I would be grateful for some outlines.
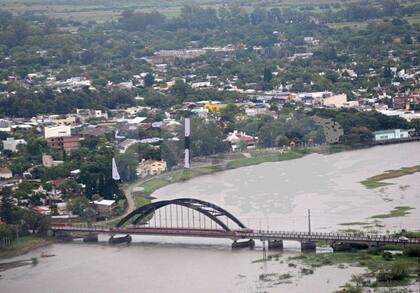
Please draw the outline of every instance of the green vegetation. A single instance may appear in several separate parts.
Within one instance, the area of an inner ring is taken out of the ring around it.
[[[8,258],[24,254],[34,249],[51,244],[53,240],[48,239],[37,236],[31,235],[27,236],[24,236],[14,241],[11,247],[3,249],[0,252],[0,259],[3,258]]]
[[[415,208],[404,206],[399,206],[397,207],[396,207],[388,213],[386,214],[381,214],[372,216],[371,218],[378,219],[382,219],[398,217],[403,217],[409,214],[410,213],[409,211],[414,209]]]
[[[137,207],[141,207],[150,203],[151,202],[149,198],[145,198],[144,196],[139,195],[135,195],[134,198],[136,206]]]
[[[299,260],[304,263],[304,264],[313,268],[329,265],[335,265],[350,264],[369,268],[370,272],[365,277],[359,276],[352,279],[353,282],[355,282],[357,287],[368,286],[374,287],[381,286],[395,286],[406,285],[409,281],[409,277],[416,277],[411,273],[415,273],[418,267],[418,263],[416,258],[416,254],[406,255],[407,254],[388,257],[380,250],[376,249],[373,249],[366,252],[339,252],[323,254],[306,254],[296,257],[289,257],[289,260]],[[370,278],[375,278],[376,282],[371,283]]]
[[[340,225],[345,226],[362,226],[370,224],[366,222],[348,222],[346,223],[340,223]]]
[[[370,177],[367,179],[361,182],[364,185],[368,188],[377,188],[383,186],[390,185],[393,183],[382,182],[385,180],[387,180],[413,174],[417,172],[420,172],[420,165],[416,165],[416,166],[407,167],[403,167],[397,170],[388,170],[381,174]]]
[[[242,167],[254,165],[266,162],[275,162],[279,161],[295,159],[303,157],[305,155],[301,152],[293,151],[287,151],[289,152],[281,153],[280,152],[274,153],[267,153],[255,154],[250,158],[244,158],[235,160],[228,162],[227,167],[229,169],[239,168]]]

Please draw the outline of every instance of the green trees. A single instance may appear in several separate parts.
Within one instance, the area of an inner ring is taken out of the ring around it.
[[[91,208],[91,205],[88,199],[84,197],[76,197],[70,201],[69,208],[69,210],[73,212],[73,213],[82,217],[84,216],[87,210]]]
[[[149,87],[153,85],[154,84],[154,80],[155,80],[153,75],[150,73],[149,73],[145,76],[144,81],[144,85],[145,87]]]
[[[218,124],[213,120],[206,121],[199,119],[194,118],[191,122],[191,152],[193,156],[197,156],[210,155],[215,154],[221,152],[225,152],[229,147],[227,143],[223,141],[224,137],[222,130]]]
[[[8,187],[4,187],[0,193],[1,197],[2,197],[1,201],[0,212],[0,216],[1,220],[7,224],[11,224],[14,223],[15,219],[15,215],[14,214],[16,209],[14,203],[12,190]]]
[[[237,130],[244,131],[248,134],[259,137],[259,145],[263,147],[277,147],[288,146],[291,141],[298,143],[321,143],[325,141],[324,135],[321,127],[317,126],[311,118],[311,117],[299,111],[294,110],[286,106],[280,113],[278,119],[274,119],[269,116],[263,116],[238,122],[234,125]]]

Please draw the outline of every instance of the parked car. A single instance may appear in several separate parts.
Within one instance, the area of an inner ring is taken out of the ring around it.
[[[399,241],[408,242],[409,240],[410,239],[404,236],[400,236],[398,239]]]

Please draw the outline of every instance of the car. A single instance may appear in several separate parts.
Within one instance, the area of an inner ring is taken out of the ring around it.
[[[400,236],[398,239],[398,241],[404,242],[408,242],[409,240],[410,239],[404,236]]]
[[[253,229],[247,228],[241,228],[240,231],[242,232],[249,233],[253,233]]]

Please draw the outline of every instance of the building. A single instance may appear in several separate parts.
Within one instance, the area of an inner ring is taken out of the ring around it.
[[[204,105],[204,109],[206,109],[211,112],[218,112],[225,108],[228,105],[217,103],[207,103]]]
[[[263,104],[257,104],[252,107],[249,107],[245,108],[245,112],[247,116],[251,116],[251,117],[259,115],[263,115],[268,113],[268,108]]]
[[[345,94],[341,94],[339,95],[335,95],[327,97],[323,97],[321,100],[321,104],[326,107],[340,108],[344,106],[347,102],[347,95]]]
[[[76,150],[80,148],[80,137],[76,136],[64,136],[62,137],[53,137],[47,138],[47,142],[50,147],[55,149],[57,150],[69,152],[69,151]]]
[[[151,175],[151,176],[160,174],[166,171],[167,169],[167,165],[166,161],[160,160],[161,161],[153,160],[147,160],[143,159],[139,164],[137,168],[137,174],[138,176],[143,178],[148,176]]]
[[[18,151],[17,149],[19,145],[26,144],[26,141],[23,139],[14,139],[13,137],[9,137],[5,139],[7,140],[3,140],[3,148],[4,150],[8,150],[13,152],[17,152]]]
[[[53,137],[62,137],[71,136],[71,127],[66,125],[59,125],[61,126],[49,127],[45,127],[44,130],[44,135],[45,139],[47,139]]]
[[[420,104],[420,97],[415,95],[398,95],[393,98],[393,109],[404,109],[409,110],[413,106]]]
[[[33,211],[39,214],[44,215],[51,215],[51,211],[49,207],[50,206],[36,206],[32,208]]]
[[[13,177],[12,171],[9,168],[5,167],[0,167],[0,179],[9,179]]]
[[[93,203],[95,206],[99,214],[99,216],[110,216],[113,214],[116,207],[116,201],[114,200],[109,200],[101,199],[103,200],[94,201]]]
[[[57,116],[59,117],[53,117],[51,118],[51,122],[58,126],[65,125],[72,126],[76,124],[77,123],[76,118],[75,116],[71,116],[63,117]]]
[[[112,127],[104,126],[92,125],[87,126],[87,127],[80,131],[80,135],[81,135],[84,137],[97,137],[104,136],[108,134],[112,134],[114,132],[114,128]]]
[[[408,138],[409,136],[409,132],[408,130],[400,129],[392,129],[388,130],[374,131],[375,141],[383,141],[397,139],[401,139]]]
[[[247,149],[251,149],[256,147],[256,140],[253,136],[248,135],[244,132],[239,132],[236,130],[233,132],[229,133],[226,139],[224,140],[230,143],[233,151],[234,151],[242,146],[246,147]]]
[[[42,162],[43,166],[48,168],[58,166],[64,163],[64,161],[59,161],[53,160],[52,156],[48,155],[43,155],[42,158]]]
[[[2,119],[0,119],[0,131],[5,132],[9,132],[11,131],[11,127],[12,123],[10,121]]]

